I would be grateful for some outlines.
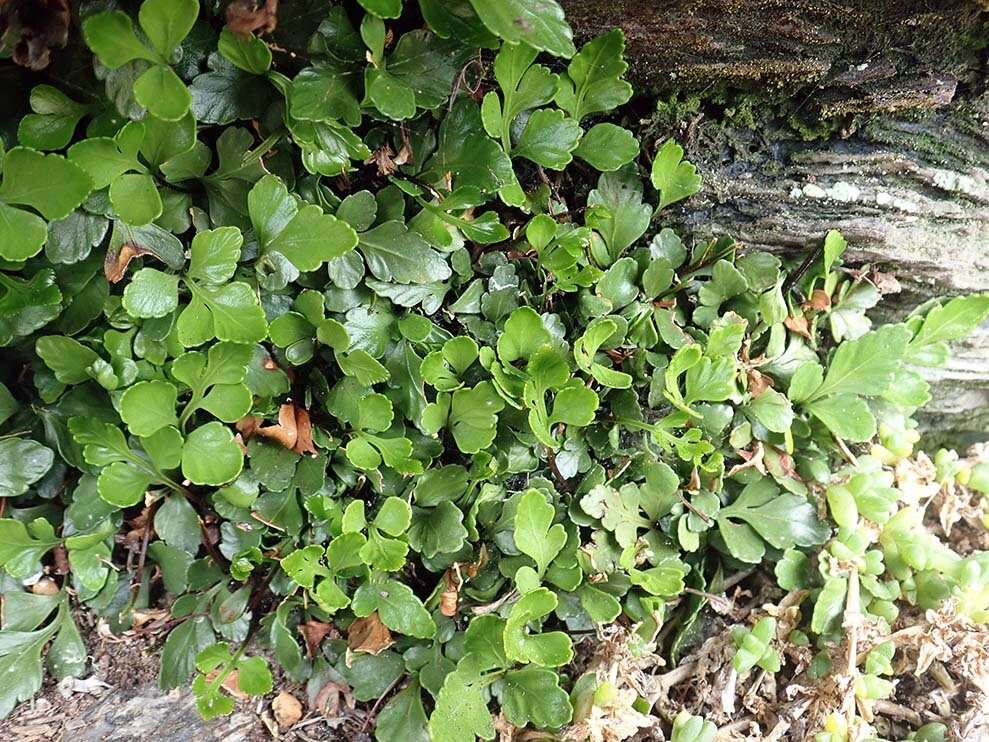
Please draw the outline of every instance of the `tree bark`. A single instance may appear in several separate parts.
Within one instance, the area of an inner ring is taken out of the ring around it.
[[[629,73],[636,82],[664,90],[702,89],[727,84],[765,90],[811,88],[813,103],[826,115],[936,106],[950,101],[959,83],[965,84],[978,75],[982,64],[977,51],[984,43],[986,30],[985,3],[972,0],[667,0],[562,0],[567,16],[581,40],[619,26],[625,31],[629,55],[634,61]]]
[[[671,135],[680,141],[704,178],[703,192],[671,210],[670,219],[695,237],[729,234],[744,246],[800,255],[816,247],[828,229],[840,229],[850,243],[847,258],[895,274],[904,289],[882,301],[877,319],[899,317],[929,297],[989,290],[989,96],[984,92],[989,15],[975,2],[898,0],[681,0],[663,4],[645,0],[564,0],[563,5],[580,40],[620,25],[627,34],[631,76],[659,96],[658,112],[642,125],[647,148]],[[936,441],[960,445],[989,435],[989,327],[956,344],[950,364],[929,374],[935,397],[920,417]]]

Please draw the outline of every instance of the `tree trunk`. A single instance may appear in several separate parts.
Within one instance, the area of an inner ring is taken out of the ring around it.
[[[904,289],[881,302],[882,317],[897,317],[932,296],[989,290],[989,96],[984,91],[989,14],[974,2],[898,0],[684,0],[663,4],[647,0],[563,0],[563,6],[580,40],[620,25],[626,32],[631,76],[660,96],[657,110],[642,126],[647,148],[670,134],[682,142],[704,178],[704,191],[673,210],[670,219],[695,236],[730,234],[746,246],[800,255],[814,248],[830,228],[840,229],[849,241],[848,258],[895,274]],[[950,365],[929,374],[935,396],[921,418],[936,440],[960,445],[986,437],[989,430],[989,326],[955,345]]]

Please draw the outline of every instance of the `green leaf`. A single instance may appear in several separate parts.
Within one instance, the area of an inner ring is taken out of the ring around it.
[[[56,220],[68,216],[88,195],[92,186],[90,178],[79,166],[59,155],[51,154],[46,155],[23,147],[15,147],[7,152],[3,160],[3,180],[0,184],[0,200],[11,205],[28,206],[36,210],[47,220]]]
[[[30,439],[5,438],[0,440],[0,497],[15,497],[23,494],[49,470],[54,462],[54,451]]]
[[[510,722],[518,727],[524,727],[531,723],[539,727],[560,728],[571,720],[573,712],[569,696],[559,685],[559,676],[555,671],[530,665],[521,669],[508,672],[504,677],[505,687],[502,698],[503,708],[505,716]]]
[[[126,390],[120,401],[120,416],[133,434],[142,437],[151,435],[163,428],[178,425],[178,418],[176,414],[177,392],[173,385],[163,381],[153,380],[139,382]]]
[[[825,237],[823,249],[823,265],[825,277],[829,274],[832,267],[845,251],[847,243],[842,234],[836,230],[829,230]]]
[[[62,680],[67,677],[80,677],[85,673],[87,665],[87,650],[75,621],[67,612],[55,621],[59,627],[54,641],[49,646],[46,658],[46,663],[54,678],[58,680]]]
[[[338,120],[350,126],[356,126],[361,122],[360,102],[355,91],[354,76],[352,72],[331,64],[318,64],[302,70],[293,80],[290,97],[290,110],[293,118],[314,121],[329,121]],[[338,216],[342,216],[338,210]]]
[[[37,254],[45,243],[48,228],[44,220],[37,216],[26,211],[8,206],[0,201],[0,257],[14,261],[24,260]]]
[[[60,150],[67,146],[71,140],[79,121],[92,107],[74,101],[57,88],[43,84],[33,87],[30,97],[30,105],[33,113],[25,115],[19,122],[17,133],[17,141],[26,147],[42,150]]]
[[[305,272],[315,270],[325,262],[338,258],[353,249],[358,243],[358,236],[348,224],[329,214],[324,214],[318,206],[308,205],[303,207],[281,232],[267,245],[267,249],[280,252],[300,271]]]
[[[267,336],[267,324],[257,294],[247,283],[234,282],[220,287],[199,286],[193,289],[193,300],[179,316],[177,328],[180,341],[188,347],[198,345],[212,338],[246,344],[259,342]]]
[[[210,422],[192,431],[187,438],[183,447],[181,464],[183,475],[195,484],[219,486],[235,479],[243,467],[243,454],[230,429],[219,422]]]
[[[136,272],[124,290],[122,304],[127,313],[136,318],[155,318],[170,315],[178,306],[178,276],[168,274],[152,268],[142,268]]]
[[[100,358],[98,354],[94,351],[71,338],[60,336],[42,336],[36,342],[36,353],[54,373],[56,378],[64,384],[79,384],[90,379],[89,367]]]
[[[815,602],[811,623],[811,630],[819,635],[827,632],[842,614],[847,592],[847,577],[833,576],[827,579]]]
[[[363,617],[377,611],[382,622],[389,628],[400,633],[419,638],[431,638],[436,632],[435,623],[419,599],[407,585],[391,579],[365,582],[353,594],[352,609],[357,616]]]
[[[554,55],[569,58],[576,53],[571,30],[564,17],[563,11],[556,0],[505,0],[499,3],[491,3],[484,0],[470,0],[472,6],[483,23],[490,31],[511,44],[525,43],[536,49],[549,52]]]
[[[734,502],[721,509],[717,517],[719,524],[724,520],[737,519],[751,526],[760,536],[777,549],[784,549],[796,546],[812,546],[822,544],[829,535],[829,528],[818,520],[815,509],[803,496],[790,493],[779,494],[778,489],[771,479],[764,478],[746,486]]]
[[[154,63],[159,61],[158,57],[139,41],[135,33],[130,17],[122,11],[110,11],[95,14],[85,19],[82,25],[84,39],[103,64],[110,69],[116,69],[135,59],[144,59]]]
[[[519,499],[515,514],[515,544],[522,553],[531,556],[536,563],[536,568],[540,575],[545,573],[546,569],[563,547],[567,540],[567,535],[562,523],[552,525],[556,512],[540,490],[529,489]]]
[[[213,632],[210,626],[209,619],[205,617],[196,617],[185,620],[170,632],[162,648],[158,682],[159,689],[169,690],[184,684],[195,669],[195,662],[197,654],[215,641]]]
[[[231,32],[227,27],[221,31],[218,43],[218,50],[227,60],[240,69],[255,75],[263,75],[270,69],[272,61],[271,51],[266,44],[251,33],[242,36]]]
[[[504,638],[506,653],[509,659],[521,662],[528,662],[547,667],[557,667],[565,665],[573,659],[572,639],[566,634],[558,631],[535,634],[526,630],[529,624],[551,613],[557,605],[557,596],[546,587],[539,587],[525,594],[513,605],[506,624]]]
[[[429,720],[428,729],[432,739],[447,742],[475,742],[478,737],[487,740],[493,740],[496,735],[493,720],[483,693],[483,686],[477,677],[464,670],[457,670],[448,674],[436,699],[436,707]]]
[[[591,191],[588,197],[589,212],[585,220],[586,224],[599,232],[607,245],[610,261],[617,259],[621,253],[646,232],[652,213],[652,207],[642,201],[642,184],[631,165],[612,173],[602,173],[598,181],[597,188]]]
[[[282,569],[298,584],[308,589],[313,589],[316,576],[327,576],[331,573],[322,563],[322,558],[325,550],[319,545],[310,545],[293,551],[281,560]]]
[[[144,0],[139,11],[139,23],[161,57],[168,57],[188,35],[198,17],[199,9],[199,0]]]
[[[221,227],[216,229],[201,231],[194,236],[191,246],[191,257],[186,276],[190,279],[212,283],[224,283],[233,276],[240,256],[243,238],[237,227]]]
[[[98,481],[98,491],[101,498],[106,502],[121,508],[131,507],[142,501],[148,488],[155,482],[154,477],[142,469],[137,468],[134,464],[123,461],[116,461],[105,467],[100,473]]]
[[[838,437],[849,441],[862,442],[870,440],[876,433],[878,423],[864,400],[851,394],[837,394],[815,400],[806,405],[808,411],[820,420]]]
[[[414,508],[408,535],[409,546],[430,560],[440,554],[458,552],[469,534],[463,524],[463,513],[453,502],[445,501],[432,508]]]
[[[377,514],[372,522],[373,526],[392,536],[399,536],[409,528],[412,516],[409,504],[401,498],[392,496],[385,499]]]
[[[957,297],[931,308],[907,348],[907,357],[913,357],[927,346],[961,338],[972,332],[989,314],[989,294],[974,294]]]
[[[787,397],[773,389],[765,389],[755,398],[750,401],[746,407],[749,414],[772,432],[783,433],[789,431],[793,421],[793,409]]]
[[[513,312],[506,322],[502,332],[498,337],[497,346],[498,355],[503,363],[510,364],[520,359],[527,359],[542,347],[550,342],[550,335],[543,325],[539,314],[529,307],[521,307]]]
[[[442,467],[429,469],[418,480],[413,493],[416,504],[425,507],[432,507],[446,501],[455,501],[465,494],[468,488],[468,472],[463,466],[451,464]]]
[[[414,681],[393,696],[382,708],[377,717],[375,728],[375,738],[380,742],[430,742],[427,730],[427,719],[422,702],[419,684]]]
[[[260,696],[271,692],[273,685],[273,677],[265,659],[259,655],[238,659],[236,666],[238,674],[237,679],[237,685],[240,691],[247,694]]]
[[[824,376],[824,369],[820,364],[813,362],[804,362],[797,368],[790,381],[788,396],[793,403],[799,403],[808,400],[822,383]]]
[[[47,521],[39,519],[30,523],[30,528],[20,521],[6,518],[0,520],[0,566],[12,577],[19,579],[27,578],[39,568],[40,559],[59,542]]]
[[[635,159],[639,152],[639,143],[632,132],[614,124],[603,122],[595,125],[583,135],[573,154],[582,159],[599,171],[615,171]]]
[[[137,102],[146,108],[152,115],[167,121],[178,121],[184,117],[192,105],[192,96],[189,89],[169,66],[157,63],[146,71],[134,82],[134,95]]]
[[[619,28],[591,39],[572,59],[556,93],[556,103],[578,122],[590,114],[609,111],[627,102],[632,96],[632,86],[621,79],[628,67],[623,57],[625,40],[623,33]],[[636,141],[634,153],[638,153],[638,145]],[[597,169],[616,169],[617,167]]]
[[[57,622],[38,631],[0,631],[0,662],[5,670],[0,676],[0,718],[7,717],[18,702],[30,700],[40,689],[43,677],[41,655],[43,649],[54,633],[58,626]]]
[[[119,176],[111,183],[109,193],[110,200],[116,214],[128,224],[139,226],[147,224],[161,216],[163,209],[162,201],[152,177],[146,174],[130,173]]]
[[[695,166],[683,159],[683,149],[673,139],[668,139],[659,150],[653,162],[650,177],[652,184],[660,193],[660,201],[657,208],[662,209],[699,191],[701,186],[701,178],[697,175]]]
[[[886,390],[899,367],[911,337],[910,330],[903,325],[886,325],[855,340],[841,343],[835,351],[823,382],[806,401],[813,401],[827,396],[839,394],[854,394],[864,396],[876,396]]]
[[[505,406],[504,400],[500,397],[490,382],[481,382],[471,389],[459,389],[453,393],[449,416],[449,422],[456,444],[460,451],[466,454],[475,454],[489,446],[493,441],[496,433],[497,415]]]
[[[397,18],[401,15],[402,9],[402,0],[359,0],[360,5],[369,12],[380,18],[387,19],[392,19]]]
[[[404,81],[390,74],[385,70],[368,67],[365,71],[365,84],[368,97],[381,114],[386,117],[398,121],[410,118],[416,114],[416,104],[415,93],[411,86]]]
[[[695,716],[684,710],[677,714],[673,722],[671,742],[714,742],[718,729],[714,723],[706,720],[699,716]]]
[[[181,495],[169,495],[156,512],[154,522],[155,530],[165,543],[172,547],[180,549],[193,557],[198,551],[203,537],[199,518],[195,510],[186,498]]]
[[[329,214],[324,214],[318,206],[307,204],[300,208],[289,194],[286,185],[274,175],[267,175],[253,187],[248,195],[248,206],[252,221],[264,249],[281,253],[301,271],[310,271],[319,268],[325,262],[341,256],[354,248],[357,243],[357,235],[349,224]]]
[[[577,146],[583,133],[578,123],[560,111],[549,109],[538,109],[532,113],[512,151],[513,156],[523,157],[551,170],[562,170],[572,159],[572,152]]]
[[[451,276],[451,269],[442,255],[430,248],[419,234],[411,231],[401,221],[387,221],[359,235],[358,248],[367,261],[368,268],[375,277],[383,281],[422,284],[445,280]]]

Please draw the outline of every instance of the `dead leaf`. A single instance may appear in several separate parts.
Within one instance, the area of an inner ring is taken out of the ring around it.
[[[466,580],[474,578],[487,560],[487,549],[482,543],[477,561],[470,563],[462,564],[456,561],[444,574],[444,588],[440,598],[440,610],[443,615],[449,617],[455,616],[457,612],[459,599],[459,592]]]
[[[348,685],[329,680],[319,691],[314,702],[315,709],[325,717],[332,718],[339,716],[341,696],[349,709],[355,708],[355,700]]]
[[[277,24],[277,12],[278,0],[234,0],[227,6],[226,15],[227,27],[232,33],[243,36],[253,33],[262,34],[272,33],[275,29]]]
[[[902,286],[893,274],[881,272],[877,270],[873,270],[869,276],[872,282],[883,295],[899,293],[902,289]]]
[[[701,482],[698,468],[695,466],[692,471],[690,478],[685,488],[688,492],[698,492],[701,488]]]
[[[258,427],[253,430],[255,434],[270,438],[283,446],[299,454],[306,453],[316,454],[316,450],[312,438],[312,426],[308,411],[304,408],[291,402],[282,405],[279,409],[278,424]]]
[[[298,434],[296,444],[293,449],[296,453],[301,454],[307,453],[315,455],[317,452],[313,442],[311,420],[308,412],[305,408],[297,406],[295,409],[295,417]]]
[[[258,427],[255,431],[256,434],[272,439],[288,449],[294,449],[298,438],[298,433],[296,421],[295,406],[291,402],[283,405],[279,408],[278,423],[274,425]]]
[[[41,70],[49,65],[52,48],[63,47],[67,44],[71,14],[68,0],[0,0],[0,47],[13,48],[12,60],[17,64],[33,70]]]
[[[113,686],[101,680],[94,675],[83,679],[72,677],[67,677],[60,681],[57,687],[59,694],[64,698],[68,698],[75,694],[84,694],[98,696],[102,695]]]
[[[153,255],[151,250],[140,246],[133,242],[129,241],[122,244],[117,251],[111,250],[107,251],[104,262],[104,272],[107,279],[111,284],[119,282],[124,276],[132,258]]]
[[[292,727],[301,719],[303,712],[303,708],[301,702],[293,695],[285,691],[281,691],[272,702],[272,709],[276,720],[281,727],[288,728]]]
[[[257,430],[263,420],[260,417],[248,415],[235,422],[235,427],[238,432],[242,436],[244,440],[249,440]]]
[[[68,554],[64,544],[58,544],[53,550],[53,558],[55,573],[62,576],[70,574],[71,566],[68,559]]]
[[[445,585],[440,597],[440,601],[439,605],[441,614],[448,617],[453,617],[457,614],[459,599],[459,591],[463,581],[456,568],[459,565],[455,565],[444,572],[444,581]]]
[[[383,624],[376,611],[363,618],[359,618],[352,623],[348,631],[348,647],[355,652],[364,652],[369,654],[376,655],[388,648],[394,643],[390,630]]]
[[[56,583],[51,578],[43,577],[31,586],[31,593],[38,595],[54,595],[59,593],[60,589]]]
[[[170,614],[167,610],[161,609],[139,609],[131,612],[133,624],[133,628],[140,628],[151,622],[168,618]]]
[[[764,450],[762,442],[757,442],[752,451],[742,450],[736,450],[736,452],[745,462],[732,467],[725,476],[729,478],[735,474],[746,469],[754,468],[765,476],[767,473],[764,462]]]
[[[809,307],[814,310],[820,311],[827,309],[831,306],[831,298],[828,293],[820,289],[816,289],[812,293],[810,300],[808,303]]]
[[[384,177],[394,174],[398,167],[407,163],[411,160],[412,151],[407,142],[405,142],[397,155],[389,144],[386,143],[374,151],[364,162],[364,164],[375,164],[377,167],[378,175]]]
[[[307,649],[307,655],[311,658],[315,656],[316,651],[324,638],[335,631],[332,624],[318,621],[311,619],[308,622],[298,625],[298,630],[303,636]]]
[[[235,698],[239,700],[243,700],[249,697],[249,694],[244,693],[238,686],[239,673],[235,668],[222,681],[221,686]],[[217,669],[205,674],[206,683],[211,683],[216,679],[221,670]]]
[[[784,324],[789,330],[806,338],[812,340],[807,319],[803,315],[799,315],[795,317],[788,316],[784,320]]]
[[[747,371],[748,389],[753,398],[757,398],[767,389],[772,387],[771,381],[768,376],[764,375],[756,369],[750,369]]]

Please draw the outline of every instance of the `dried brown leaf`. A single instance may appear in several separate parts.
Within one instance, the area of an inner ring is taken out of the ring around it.
[[[298,432],[296,420],[295,405],[291,403],[285,403],[279,408],[278,423],[274,425],[262,426],[253,431],[258,435],[272,439],[288,449],[294,449],[298,438]]]
[[[306,644],[307,650],[307,654],[310,658],[314,657],[317,650],[324,638],[335,631],[332,624],[318,621],[311,619],[308,622],[298,625],[298,631],[302,634]]]
[[[52,49],[64,47],[67,43],[71,14],[68,0],[6,0],[0,3],[0,47],[13,48],[12,60],[17,64],[36,71],[49,66]]]
[[[746,371],[748,382],[748,390],[753,398],[757,398],[767,389],[773,387],[769,377],[763,374],[756,369],[751,368]]]
[[[109,283],[117,283],[122,280],[132,258],[153,255],[152,251],[133,242],[129,241],[122,244],[118,250],[107,250],[104,262],[104,273]]]
[[[291,402],[282,405],[279,409],[279,422],[274,425],[255,427],[251,432],[271,439],[299,454],[309,453],[316,454],[316,450],[312,436],[312,424],[308,411],[304,408]],[[249,427],[251,423],[245,421],[245,428]],[[240,431],[240,421],[237,427]]]
[[[295,409],[295,419],[297,431],[297,439],[293,449],[296,453],[300,454],[309,453],[315,455],[317,452],[313,442],[312,433],[312,426],[309,414],[305,408],[297,406]]]
[[[234,0],[227,6],[226,15],[227,27],[232,33],[243,36],[253,33],[266,34],[273,32],[277,24],[277,16],[278,0]]]
[[[276,720],[281,727],[285,728],[289,728],[293,726],[301,719],[303,712],[302,703],[293,695],[285,691],[281,691],[272,702],[272,710]]]
[[[784,320],[784,324],[790,331],[807,338],[808,339],[812,339],[807,319],[803,315],[799,315],[795,317],[788,316]]]
[[[828,293],[820,289],[816,289],[812,293],[810,300],[808,303],[810,308],[814,310],[821,311],[827,309],[831,306],[831,298]]]
[[[376,655],[388,648],[394,643],[390,630],[383,624],[376,611],[363,618],[359,618],[352,623],[348,631],[348,647],[355,652],[364,652],[369,654]]]

